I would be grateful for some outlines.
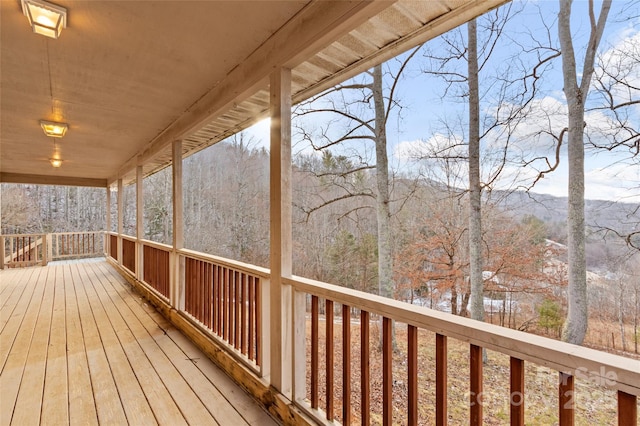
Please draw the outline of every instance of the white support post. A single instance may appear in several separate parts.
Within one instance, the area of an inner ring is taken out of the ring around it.
[[[170,281],[171,285],[170,289],[171,301],[171,305],[178,310],[184,310],[184,261],[179,254],[184,245],[183,200],[182,169],[182,140],[172,142],[172,187],[173,209],[173,249],[170,272],[171,276]]]
[[[142,240],[144,236],[144,214],[143,191],[143,167],[140,163],[136,169],[136,239],[137,237],[136,246],[136,277],[142,282],[144,277],[143,270],[143,247]]]
[[[291,286],[282,284],[282,277],[290,277],[292,273],[292,199],[291,178],[292,174],[291,159],[291,69],[278,68],[271,74],[270,85],[270,107],[271,111],[270,154],[270,264],[271,268],[270,291],[270,324],[264,326],[271,330],[270,347],[270,383],[285,396],[292,399],[293,383],[292,376],[294,367],[293,362],[293,303]]]
[[[106,225],[106,230],[103,243],[104,247],[104,252],[105,258],[109,257],[110,253],[110,242],[111,222],[111,186],[109,185],[106,189],[106,216],[105,221],[106,219],[105,227]]]
[[[123,228],[123,215],[124,211],[123,204],[123,182],[122,178],[118,178],[117,185],[118,190],[117,195],[117,238],[118,242],[117,253],[118,258],[117,259],[119,265],[122,265],[123,257],[123,244],[122,240]]]

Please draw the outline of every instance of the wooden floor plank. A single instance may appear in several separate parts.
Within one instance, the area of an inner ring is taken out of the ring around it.
[[[53,274],[54,294],[49,343],[46,364],[44,390],[42,408],[41,423],[47,425],[54,425],[69,424],[68,397],[67,347],[66,332],[65,309],[66,300],[62,268],[54,267],[49,270],[49,275]]]
[[[55,280],[54,271],[49,268],[42,268],[43,270],[38,281],[37,286],[44,286],[44,294],[41,302],[37,320],[30,346],[12,420],[12,423],[19,425],[36,424],[40,421],[48,346],[53,306]]]
[[[24,312],[24,316],[19,322],[19,330],[7,356],[6,361],[0,373],[0,424],[5,425],[10,424],[14,411],[15,405],[19,391],[30,345],[33,336],[44,291],[44,286],[37,286],[39,275],[46,269],[42,268],[33,268],[29,277],[29,281],[25,281],[24,285],[29,287],[33,290],[32,297],[28,297],[28,304]]]
[[[93,393],[87,354],[85,346],[76,291],[71,274],[70,267],[61,265],[56,267],[61,270],[65,286],[66,310],[66,327],[68,379],[68,399],[70,424],[98,425],[98,418]]]
[[[128,357],[136,362],[132,365],[148,401],[152,408],[158,423],[171,425],[186,424],[184,417],[166,388],[157,372],[152,365],[139,342],[140,339],[150,339],[145,330],[143,335],[134,335],[129,324],[130,317],[137,320],[129,311],[128,307],[119,296],[112,297],[114,292],[110,284],[104,285],[105,274],[93,267],[93,272],[99,279],[105,290],[102,301],[105,306],[110,303],[113,307],[110,311],[110,317],[117,334]],[[130,293],[125,297],[132,297]]]
[[[0,372],[3,370],[8,356],[11,349],[14,344],[19,331],[26,316],[25,314],[29,308],[36,286],[34,282],[29,281],[34,273],[39,273],[43,270],[40,268],[30,268],[28,272],[20,276],[21,281],[9,282],[9,286],[21,288],[23,290],[15,293],[20,295],[19,299],[12,298],[13,304],[6,304],[2,309],[2,315],[6,320],[0,333]],[[3,281],[3,286],[8,282]]]
[[[113,327],[110,318],[113,312],[107,312],[108,308],[104,306],[101,300],[104,291],[94,274],[88,275],[84,264],[75,265],[83,279],[99,333],[110,367],[129,424],[142,424],[147,425],[156,423],[154,416],[138,380],[124,351]]]
[[[140,297],[107,262],[68,262],[64,264],[0,271],[1,319],[5,320],[0,329],[0,361],[0,424],[154,424],[173,425],[186,424],[229,425],[258,424],[266,426],[275,424],[272,418],[186,338]]]
[[[15,291],[19,291],[24,288],[18,284],[21,282],[21,276],[26,273],[26,268],[21,268],[19,269],[11,269],[4,272],[2,277],[4,285],[0,287],[0,309],[4,309],[5,305],[13,306],[14,305],[11,301],[11,296]]]
[[[174,366],[169,358],[159,345],[157,341],[163,341],[162,336],[166,338],[165,330],[159,328],[137,302],[130,297],[130,293],[121,285],[121,280],[112,275],[108,282],[114,291],[113,296],[120,294],[123,299],[131,309],[131,314],[127,314],[127,321],[134,333],[138,336],[140,344],[157,371],[159,371],[165,385],[189,424],[217,424],[214,418],[198,397],[185,379]],[[141,338],[146,333],[148,338]]]
[[[100,337],[93,312],[90,305],[85,287],[77,268],[71,267],[70,272],[74,286],[78,304],[82,329],[92,385],[94,399],[100,424],[126,424],[127,420],[109,364]]]
[[[276,424],[270,415],[256,404],[255,400],[235,384],[225,373],[203,354],[192,342],[176,329],[154,308],[136,299],[130,299],[129,303],[136,303],[132,310],[141,310],[152,319],[157,327],[166,331],[166,335],[174,343],[162,348],[172,353],[169,357],[183,373],[187,377],[195,376],[194,369],[198,370],[204,379],[215,387],[215,391],[210,391],[212,394],[211,407],[224,406],[225,402],[218,398],[217,395],[226,400],[226,404],[230,404],[229,408],[237,414],[228,413],[224,410],[214,409],[219,419],[227,424],[233,425],[237,422],[245,422],[249,424],[272,425]],[[208,386],[200,378],[191,382],[204,387]],[[112,269],[104,272],[111,273],[114,280],[120,279],[116,272]],[[238,419],[231,422],[227,421],[227,415],[232,419]],[[154,324],[147,324],[147,328],[153,328]]]
[[[187,359],[197,359],[195,365],[202,373],[209,380],[231,405],[243,418],[249,425],[259,425],[264,426],[277,424],[269,414],[258,406],[253,398],[237,386],[232,379],[217,366],[207,358],[202,359],[202,353],[186,336],[175,329],[170,329],[168,332],[169,337],[181,348]]]

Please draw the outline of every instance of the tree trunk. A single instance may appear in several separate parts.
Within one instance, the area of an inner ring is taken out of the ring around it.
[[[624,319],[624,315],[625,289],[623,281],[619,277],[619,281],[618,285],[619,287],[618,302],[618,320],[621,334],[622,350],[625,351],[627,350],[626,345],[625,332]]]
[[[471,303],[470,308],[471,318],[484,322],[483,282],[482,235],[481,212],[480,156],[479,123],[479,87],[477,43],[477,25],[475,19],[468,23],[468,72],[469,94],[469,134],[468,138],[469,162],[469,246]]]
[[[581,86],[577,82],[577,70],[570,26],[572,0],[560,0],[560,10],[558,18],[558,32],[562,55],[563,80],[568,109],[568,167],[569,171],[568,182],[568,256],[569,272],[567,317],[561,338],[568,343],[582,344],[587,330],[588,312],[585,247],[584,186],[584,108],[589,89],[597,47],[601,38],[608,11],[611,5],[611,0],[605,0],[597,23],[592,19],[592,29],[584,61]],[[592,1],[589,8],[593,8]]]
[[[372,88],[375,111],[376,174],[377,188],[376,206],[378,239],[378,291],[381,296],[393,297],[393,263],[391,249],[391,241],[389,193],[389,180],[386,133],[386,119],[383,92],[382,71],[382,65],[378,65],[373,68],[373,79]]]

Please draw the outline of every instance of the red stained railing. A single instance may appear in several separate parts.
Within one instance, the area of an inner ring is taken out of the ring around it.
[[[170,247],[162,248],[156,246],[152,246],[145,242],[143,245],[143,281],[148,284],[166,298],[169,299],[170,295]]]
[[[638,361],[488,324],[484,324],[392,300],[303,278],[283,278],[285,283],[293,286],[295,292],[307,295],[308,307],[296,305],[295,309],[305,309],[308,314],[310,330],[308,336],[306,396],[297,393],[296,404],[322,421],[339,421],[343,424],[356,423],[366,425],[374,423],[415,425],[425,423],[419,416],[419,377],[429,377],[427,385],[435,381],[435,416],[428,421],[440,426],[448,423],[448,402],[452,396],[448,394],[447,374],[448,336],[469,342],[467,407],[469,425],[483,425],[483,348],[509,355],[509,379],[504,394],[510,398],[510,425],[525,425],[525,361],[556,369],[559,373],[557,392],[558,421],[561,426],[574,424],[576,409],[575,379],[584,379],[585,371],[592,375],[587,380],[618,389],[618,425],[637,426],[637,394],[640,390],[640,370]],[[434,374],[418,370],[418,348],[433,345],[423,337],[430,331],[435,335]],[[360,324],[359,374],[351,375],[355,363],[351,353],[359,346],[352,339],[352,313],[358,311]],[[354,378],[359,380],[359,415],[354,415],[352,396]],[[395,350],[394,336],[405,335],[396,331],[406,326],[406,344],[400,353]],[[342,370],[342,392],[337,392],[335,372],[336,368]],[[372,375],[370,364],[377,356],[381,370]],[[334,336],[334,326],[341,323],[342,335]],[[296,366],[303,361],[296,359],[292,367],[294,375],[301,370]],[[370,333],[372,325],[380,335],[378,342]],[[397,410],[398,399],[403,400],[401,414]],[[341,413],[335,410],[336,403],[342,404]],[[379,411],[371,410],[374,398]],[[324,337],[319,323],[324,319]]]
[[[136,245],[135,241],[123,238],[122,239],[122,265],[130,271],[136,274],[136,264],[135,260],[136,258]]]
[[[117,260],[118,256],[118,239],[117,235],[110,235],[109,238],[109,244],[110,242],[109,249],[109,253],[110,257],[116,260]]]
[[[260,365],[261,306],[259,302],[261,298],[261,277],[244,270],[229,265],[217,263],[213,260],[185,256],[185,311],[213,333],[257,366]]]

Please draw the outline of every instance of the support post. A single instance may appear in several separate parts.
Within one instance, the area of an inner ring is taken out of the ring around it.
[[[123,181],[120,177],[117,182],[118,187],[117,194],[117,239],[118,243],[117,252],[118,259],[117,260],[119,265],[122,265],[123,255],[123,244],[122,240],[123,228],[123,215],[124,211],[123,204]]]
[[[5,238],[4,236],[0,236],[0,269],[4,269],[5,267]]]
[[[178,310],[184,310],[184,260],[180,258],[179,251],[184,247],[183,202],[182,165],[182,140],[173,141],[172,148],[172,188],[173,210],[173,241],[172,264],[170,282],[171,305]]]
[[[138,280],[143,281],[144,276],[143,271],[143,245],[142,240],[144,236],[144,214],[143,191],[143,167],[140,162],[136,169],[136,240],[136,264],[135,269]]]
[[[293,342],[293,303],[291,286],[282,284],[282,277],[290,277],[292,273],[292,237],[291,146],[291,69],[278,68],[271,74],[270,89],[271,129],[270,134],[270,264],[271,268],[270,293],[270,322],[271,338],[270,345],[271,361],[270,384],[288,398],[292,398]],[[296,353],[300,351],[300,345],[296,342]]]
[[[53,234],[49,233],[45,235],[45,248],[46,248],[44,265],[45,265],[49,262],[53,261]]]
[[[104,254],[105,258],[108,258],[110,253],[110,243],[111,221],[111,186],[109,185],[106,189],[106,216],[105,220],[106,232],[104,238]]]

